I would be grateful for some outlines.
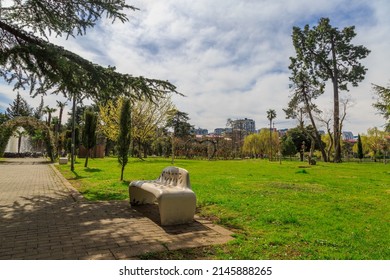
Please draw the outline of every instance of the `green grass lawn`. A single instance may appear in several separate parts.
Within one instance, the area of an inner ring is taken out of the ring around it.
[[[305,163],[291,161],[271,162],[263,160],[212,161],[190,160],[177,160],[174,165],[188,169],[192,187],[197,196],[198,214],[213,220],[235,232],[235,240],[225,245],[198,250],[194,249],[148,256],[152,258],[170,258],[257,259],[384,259],[390,260],[390,164],[376,163],[344,163],[340,164],[322,163],[310,167]],[[120,182],[120,168],[115,157],[104,159],[90,159],[89,168],[84,168],[82,159],[76,164],[74,173],[69,171],[70,165],[57,166],[64,175],[88,200],[128,199],[128,184],[131,180],[156,179],[163,168],[170,165],[170,159],[149,158],[144,161],[131,159],[125,170],[125,182]]]

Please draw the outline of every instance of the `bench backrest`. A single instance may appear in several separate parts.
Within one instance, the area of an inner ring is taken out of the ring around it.
[[[188,171],[182,168],[169,166],[171,167],[168,167],[164,168],[160,176],[160,177],[156,180],[163,184],[172,186],[177,187],[188,188],[192,189],[191,188]]]

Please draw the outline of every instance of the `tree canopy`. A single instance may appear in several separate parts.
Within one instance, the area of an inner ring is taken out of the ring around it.
[[[148,149],[159,136],[158,135],[162,128],[164,128],[170,113],[174,107],[169,94],[166,97],[162,98],[157,102],[153,102],[147,99],[135,100],[131,105],[131,116],[132,122],[131,132],[133,144],[133,149],[137,145],[139,149],[148,147]],[[115,142],[118,140],[119,130],[120,125],[119,121],[121,113],[122,104],[126,98],[122,96],[116,100],[109,100],[105,105],[101,104],[98,105],[99,108],[100,122],[99,128],[107,138]]]
[[[324,93],[325,82],[318,80],[316,76],[311,74],[310,68],[301,58],[290,57],[291,63],[289,67],[292,73],[289,80],[293,83],[291,87],[293,91],[291,98],[288,104],[288,108],[284,109],[288,119],[289,118],[297,119],[299,114],[301,118],[303,114],[308,116],[314,129],[314,137],[320,148],[324,161],[328,161],[327,155],[322,144],[321,138],[316,125],[314,117],[314,113],[319,113],[320,111],[313,101],[314,100]],[[301,52],[300,45],[293,40],[295,49],[297,54]],[[301,127],[304,131],[303,119],[301,119]]]
[[[243,153],[252,157],[264,156],[264,155],[268,154],[272,147],[270,146],[277,147],[279,143],[279,134],[275,131],[271,131],[271,140],[270,135],[268,129],[263,129],[258,133],[251,134],[245,137],[242,150],[243,150]]]
[[[76,95],[82,95],[95,100],[106,100],[116,94],[123,94],[133,98],[146,97],[150,99],[156,99],[164,95],[168,92],[177,92],[176,87],[169,82],[141,77],[134,77],[129,74],[122,74],[115,71],[115,67],[103,67],[87,60],[76,54],[50,42],[50,36],[73,36],[83,35],[105,16],[113,21],[118,20],[122,22],[128,21],[127,10],[136,10],[134,6],[127,5],[124,0],[98,0],[90,1],[84,0],[62,1],[40,0],[28,0],[24,1],[13,1],[11,5],[0,7],[0,76],[7,82],[14,85],[14,89],[23,88],[30,88],[30,95],[45,94],[49,92],[62,94],[66,97]]]
[[[374,84],[373,85],[373,89],[375,93],[377,96],[377,100],[373,105],[378,111],[385,119],[387,121],[386,128],[387,131],[390,132],[390,86],[386,88],[386,87]]]
[[[182,112],[174,108],[175,109],[171,109],[168,113],[168,117],[166,123],[166,127],[174,129],[173,130],[173,136],[176,137],[183,138],[190,135],[191,134],[191,130],[193,130],[193,126],[188,122],[190,118],[188,117],[188,113]]]
[[[176,138],[184,138],[190,135],[191,134],[191,130],[193,130],[193,126],[188,122],[189,120],[188,113],[182,112],[176,109],[173,109],[168,112],[168,116],[167,120],[166,125],[167,128],[171,128],[173,129],[172,136],[172,164],[174,163],[175,155],[175,142]]]

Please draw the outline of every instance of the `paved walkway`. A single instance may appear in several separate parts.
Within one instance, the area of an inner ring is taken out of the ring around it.
[[[197,247],[224,243],[232,239],[231,232],[212,223],[198,218],[191,224],[187,225],[161,227],[158,222],[158,212],[155,206],[143,206],[132,209],[126,201],[103,202],[87,202],[79,195],[53,166],[41,159],[12,159],[0,162],[0,259],[133,259],[142,254],[146,253]]]

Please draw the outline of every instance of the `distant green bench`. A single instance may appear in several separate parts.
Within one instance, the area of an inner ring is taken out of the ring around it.
[[[161,225],[171,225],[184,224],[193,222],[196,208],[196,194],[192,191],[188,171],[184,169],[176,167],[167,167],[162,172],[160,176],[155,180],[133,181],[130,183],[129,188],[130,201],[131,205],[150,204],[157,202],[159,207]]]

